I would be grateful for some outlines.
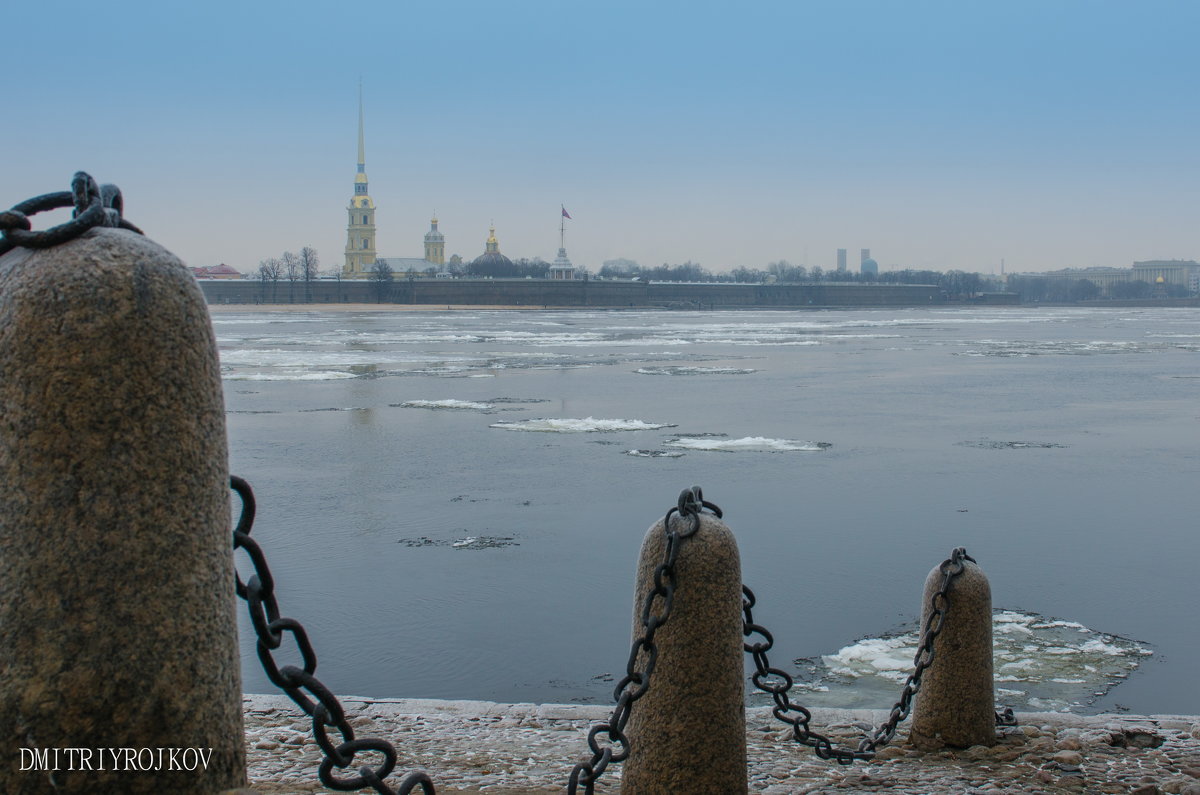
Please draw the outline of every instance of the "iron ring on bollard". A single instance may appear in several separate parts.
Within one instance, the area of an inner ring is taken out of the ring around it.
[[[42,249],[58,245],[74,239],[93,227],[102,226],[125,229],[143,235],[141,230],[123,218],[123,198],[118,186],[110,184],[98,185],[88,173],[79,170],[72,178],[71,190],[44,194],[21,202],[8,211],[0,213],[0,257],[15,247]],[[43,231],[33,231],[29,216],[44,212],[69,207],[74,207],[73,219]]]

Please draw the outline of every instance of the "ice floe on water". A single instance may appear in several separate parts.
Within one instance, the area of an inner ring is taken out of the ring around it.
[[[443,399],[441,400],[412,400],[390,405],[407,408],[421,408],[439,410],[467,410],[489,412],[494,410],[495,406],[490,403],[478,402],[454,399]]]
[[[664,441],[664,446],[696,451],[745,452],[818,452],[829,448],[833,444],[826,442],[802,441],[762,437],[746,437],[735,439],[730,439],[719,436],[698,436],[681,436]]]
[[[955,355],[1002,357],[1026,357],[1048,355],[1099,355],[1159,352],[1174,348],[1189,351],[1200,349],[1195,343],[1181,341],[1177,342],[1086,340],[1006,340],[984,339],[959,343],[970,346],[969,350]]]
[[[631,449],[626,451],[625,454],[633,457],[656,458],[677,458],[682,457],[684,453],[671,451],[655,450]]]
[[[1025,441],[1004,441],[984,439],[967,441],[956,443],[960,446],[973,447],[983,449],[1043,449],[1064,448],[1068,445],[1049,442]]]
[[[355,373],[332,370],[321,370],[315,371],[304,369],[283,369],[272,372],[240,372],[236,370],[222,370],[222,379],[232,381],[314,381],[352,379],[358,377]]]
[[[1015,610],[997,609],[993,611],[993,663],[997,702],[1020,711],[1084,711],[1138,668],[1142,660],[1154,653],[1147,644],[1120,636],[1098,632],[1077,622],[1046,618],[1037,614]],[[796,693],[801,703],[826,706],[883,708],[899,697],[900,687],[911,672],[918,645],[918,631],[915,627],[879,637],[864,638],[829,655],[796,660]],[[767,697],[757,693],[756,700]]]
[[[686,366],[662,366],[660,367],[642,367],[633,371],[638,374],[655,375],[688,376],[693,375],[737,375],[750,374],[757,371],[753,369],[724,367]]]
[[[491,428],[519,431],[566,433],[654,430],[676,426],[668,423],[652,423],[639,420],[615,419],[597,419],[590,416],[582,419],[568,418],[541,418],[522,421],[504,421],[491,424]]]
[[[512,536],[492,536],[482,535],[480,536],[469,536],[458,539],[433,539],[425,536],[414,538],[401,538],[397,542],[408,547],[448,547],[454,549],[493,549],[520,545]]]

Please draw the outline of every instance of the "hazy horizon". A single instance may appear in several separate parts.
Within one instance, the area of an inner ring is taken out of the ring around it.
[[[365,99],[367,172],[375,205],[379,256],[419,258],[431,215],[437,213],[448,256],[477,257],[493,221],[503,254],[554,259],[562,204],[569,210],[566,247],[573,262],[597,271],[605,260],[625,257],[646,266],[694,261],[715,272],[777,261],[832,269],[837,248],[846,248],[852,271],[866,247],[881,266],[1000,273],[1094,266],[1128,267],[1135,260],[1200,258],[1194,213],[1198,197],[1194,41],[1200,6],[1176,2],[832,3],[611,3],[583,6],[548,3],[330,4],[266,2],[243,6],[220,0],[202,5],[46,3],[7,8],[3,71],[19,77],[0,125],[8,151],[1,208],[66,186],[79,168],[124,190],[127,217],[191,265],[225,264],[252,272],[261,260],[311,244],[325,269],[341,265],[357,150],[357,91],[361,77]]]

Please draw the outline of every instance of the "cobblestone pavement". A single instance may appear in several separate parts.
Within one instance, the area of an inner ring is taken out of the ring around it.
[[[906,730],[872,762],[843,766],[818,759],[810,748],[797,746],[786,727],[773,720],[766,708],[750,708],[747,715],[748,775],[750,792],[777,795],[836,793],[893,793],[897,795],[1036,795],[1040,793],[1111,793],[1200,795],[1200,718],[1192,716],[1071,715],[1054,713],[1018,713],[1019,727],[1000,729],[996,746],[923,753],[906,744]],[[399,749],[398,772],[421,767],[431,774],[439,794],[474,793],[497,795],[564,792],[571,766],[587,756],[586,733],[591,724],[608,716],[610,707],[344,697],[343,702],[359,737],[384,737]],[[324,792],[315,778],[321,755],[310,735],[310,720],[284,696],[246,696],[245,711],[250,787],[263,795]],[[866,728],[887,718],[883,710],[813,710],[812,729],[828,734],[838,746],[855,746]],[[620,764],[605,772],[597,793],[619,793]],[[401,777],[395,773],[388,781],[394,786]]]

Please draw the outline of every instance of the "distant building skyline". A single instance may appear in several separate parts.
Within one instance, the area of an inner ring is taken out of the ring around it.
[[[11,38],[0,52],[0,67],[21,76],[7,98],[17,112],[0,115],[0,137],[9,149],[0,208],[67,186],[76,169],[122,187],[127,217],[192,266],[227,264],[245,273],[284,251],[315,247],[325,270],[344,265],[347,236],[337,210],[345,207],[346,143],[354,135],[355,89],[364,80],[371,141],[369,197],[376,206],[377,254],[422,257],[421,241],[436,210],[449,255],[470,259],[492,220],[508,255],[553,261],[557,249],[552,205],[565,200],[575,218],[568,258],[591,268],[621,257],[649,266],[692,261],[716,272],[783,261],[828,269],[838,247],[869,240],[882,266],[983,272],[1042,271],[1176,258],[1200,259],[1196,178],[1200,163],[1194,34],[1200,27],[1200,4],[1153,0],[1132,4],[1015,0],[911,5],[875,0],[856,3],[651,4],[612,0],[604,5],[454,1],[449,5],[398,5],[367,0],[350,10],[299,0],[286,7],[213,0],[201,6],[129,0],[117,16],[80,0],[6,8]],[[105,41],[104,90],[79,79],[78,65],[46,54],[92,51]],[[437,31],[397,46],[396,30]],[[88,135],[76,134],[80,117],[88,118]]]
[[[362,86],[360,82],[358,94],[358,156],[352,196],[347,208],[349,214],[346,229],[346,242],[341,277],[352,279],[365,279],[372,276],[378,264],[386,264],[392,273],[403,274],[425,273],[431,268],[443,270],[446,263],[444,234],[438,228],[439,221],[436,214],[430,219],[430,229],[424,236],[424,258],[379,256],[377,249],[376,205],[369,194],[369,182],[366,172],[365,141],[365,118]],[[471,261],[471,266],[512,266],[512,260],[500,253],[494,223],[489,226],[489,233],[483,254]],[[557,279],[573,279],[576,270],[565,252],[565,229],[560,225],[560,245],[557,256],[550,268],[550,277]],[[570,217],[563,206],[561,214],[563,222]]]

